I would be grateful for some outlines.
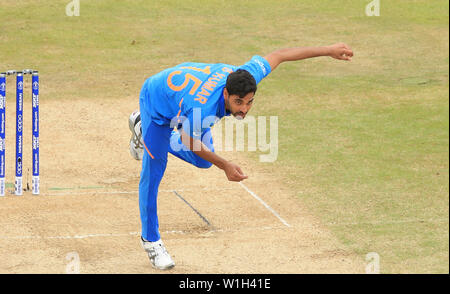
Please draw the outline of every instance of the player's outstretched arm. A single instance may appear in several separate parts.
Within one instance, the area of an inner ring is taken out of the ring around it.
[[[271,67],[272,71],[277,67],[280,63],[288,61],[294,61],[316,57],[323,56],[329,56],[336,59],[350,61],[353,55],[352,49],[347,45],[343,43],[338,43],[333,45],[328,46],[316,47],[299,47],[280,49],[270,53],[264,57],[269,63]]]

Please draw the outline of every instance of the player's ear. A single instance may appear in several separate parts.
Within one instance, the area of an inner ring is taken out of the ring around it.
[[[225,86],[223,91],[224,99],[227,100],[228,100],[229,96],[229,94]]]

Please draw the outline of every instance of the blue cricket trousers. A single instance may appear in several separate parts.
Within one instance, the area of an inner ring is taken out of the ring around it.
[[[175,156],[200,168],[207,168],[211,167],[211,163],[201,158],[191,151],[183,148],[178,151],[174,150],[171,146],[181,146],[181,140],[179,132],[166,125],[159,125],[152,121],[148,107],[146,97],[141,92],[140,101],[140,110],[142,126],[142,133],[144,141],[144,154],[142,162],[142,168],[140,176],[139,189],[139,200],[140,214],[142,229],[142,237],[147,240],[152,242],[160,240],[159,226],[157,212],[157,203],[158,189],[166,168],[168,155],[169,152]],[[210,150],[214,151],[210,128],[202,136],[202,141]]]

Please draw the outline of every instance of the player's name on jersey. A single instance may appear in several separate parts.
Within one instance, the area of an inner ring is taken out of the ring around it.
[[[224,73],[216,72],[204,83],[200,90],[197,94],[194,100],[198,101],[202,104],[205,104],[208,100],[208,98],[214,90],[219,82],[227,76]],[[227,73],[231,73],[233,71],[229,68],[225,66],[222,70],[222,71]]]

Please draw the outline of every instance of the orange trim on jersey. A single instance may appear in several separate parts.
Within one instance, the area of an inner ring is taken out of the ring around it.
[[[180,108],[176,117],[177,117],[178,121],[179,124],[180,122],[180,121],[179,117],[181,113],[181,106],[184,99],[184,96],[180,101],[179,106]]]
[[[152,159],[154,159],[154,157],[149,150],[145,144],[145,141],[144,144],[143,144],[146,150]]]

